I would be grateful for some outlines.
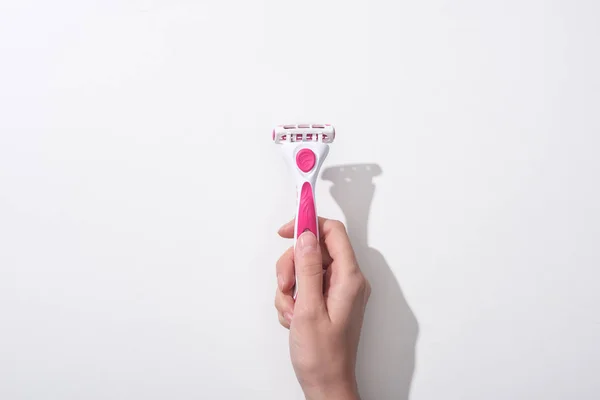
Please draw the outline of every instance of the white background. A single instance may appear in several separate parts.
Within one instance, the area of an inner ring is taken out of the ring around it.
[[[0,1],[0,399],[302,399],[288,357],[286,331],[279,326],[273,303],[276,259],[289,244],[274,232],[294,214],[295,190],[278,148],[270,142],[273,124],[309,121],[334,123],[338,132],[316,192],[320,215],[345,220],[373,290],[361,347],[358,371],[363,400],[449,399],[597,399],[600,395],[600,156],[600,7],[596,1],[289,1],[285,0],[223,1],[138,0],[134,1]]]

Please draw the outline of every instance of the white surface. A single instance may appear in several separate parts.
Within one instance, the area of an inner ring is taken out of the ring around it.
[[[440,399],[597,399],[600,395],[600,189],[600,118],[599,4],[593,1],[416,2],[282,1],[3,1],[0,11],[0,399],[301,399],[301,394],[288,360],[286,331],[279,327],[273,305],[275,260],[288,244],[274,235],[278,226],[294,214],[294,188],[277,147],[270,142],[272,125],[288,122],[319,121],[334,123],[339,132],[325,166],[372,163],[371,170],[330,170],[317,188],[320,214],[344,219],[343,207],[365,270],[374,283],[359,368],[364,400],[406,399],[409,381],[411,400]],[[372,174],[380,167],[367,225]]]

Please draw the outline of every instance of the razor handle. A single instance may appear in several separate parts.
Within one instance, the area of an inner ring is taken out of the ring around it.
[[[312,232],[319,242],[318,216],[316,206],[315,187],[321,165],[328,153],[329,145],[320,142],[306,143],[295,144],[293,150],[290,154],[292,163],[292,167],[295,172],[297,193],[297,205],[294,234],[294,247],[296,246],[299,236],[308,231]],[[296,279],[296,284],[294,288],[294,299],[298,290],[298,284]]]

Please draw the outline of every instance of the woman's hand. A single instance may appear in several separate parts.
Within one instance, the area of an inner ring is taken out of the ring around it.
[[[341,222],[319,218],[320,242],[309,230],[299,236],[295,251],[293,246],[286,251],[277,262],[278,287],[275,302],[281,325],[291,330],[289,343],[291,359],[297,377],[308,400],[355,400],[359,398],[355,375],[356,358],[365,309],[370,293],[370,286],[361,272],[344,226]],[[294,220],[280,227],[279,234],[285,238],[293,238]],[[293,296],[296,276],[298,288],[295,302]]]

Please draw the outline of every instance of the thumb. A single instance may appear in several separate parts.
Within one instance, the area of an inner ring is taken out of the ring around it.
[[[304,231],[298,238],[294,252],[296,276],[298,288],[297,298],[296,302],[302,304],[307,308],[314,310],[323,304],[323,266],[321,252],[319,244],[314,234],[309,231]]]

